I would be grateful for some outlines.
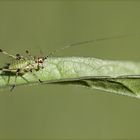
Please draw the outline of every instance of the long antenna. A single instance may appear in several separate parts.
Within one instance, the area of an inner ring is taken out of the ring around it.
[[[102,41],[107,40],[115,39],[119,39],[123,38],[136,36],[140,36],[140,34],[123,34],[125,35],[121,35],[109,37],[99,38],[91,40],[82,41],[73,43],[65,46],[61,48],[59,48],[49,53],[49,55],[47,57],[53,56],[55,53],[68,48],[75,47],[73,46],[78,46],[91,43]]]

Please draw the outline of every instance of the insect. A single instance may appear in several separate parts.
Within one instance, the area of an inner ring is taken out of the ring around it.
[[[87,41],[83,41],[71,44],[58,49],[53,51],[46,57],[34,57],[30,54],[28,50],[26,50],[26,55],[27,53],[28,57],[24,57],[19,54],[13,55],[8,53],[4,50],[0,49],[0,53],[4,53],[3,54],[8,56],[14,59],[13,62],[6,64],[4,67],[0,68],[3,74],[6,74],[10,76],[13,75],[15,76],[15,80],[14,83],[11,88],[11,91],[15,88],[16,84],[17,77],[19,76],[23,76],[24,74],[29,72],[32,73],[35,78],[37,78],[40,83],[42,83],[42,81],[38,78],[34,72],[35,71],[39,71],[39,70],[44,68],[43,65],[44,61],[50,56],[52,56],[57,52],[61,50],[76,46],[84,44],[106,40],[113,39],[117,39],[127,37],[139,35],[140,34],[126,34],[128,35],[124,35],[109,37],[101,38]],[[8,78],[8,82],[7,85],[9,83],[9,79]]]
[[[11,91],[15,88],[16,84],[17,76],[23,76],[25,73],[30,72],[34,75],[35,79],[36,78],[38,77],[34,74],[33,70],[38,71],[39,71],[39,70],[44,68],[43,65],[43,63],[47,57],[34,57],[30,55],[28,50],[26,50],[26,54],[27,53],[29,58],[25,58],[19,54],[14,55],[16,56],[10,54],[5,51],[1,49],[0,48],[0,52],[14,59],[11,63],[6,64],[4,67],[0,68],[0,71],[1,69],[3,74],[15,75],[15,80],[13,86],[11,87]],[[41,83],[42,81],[39,79],[37,80]],[[8,82],[9,84],[9,79]]]

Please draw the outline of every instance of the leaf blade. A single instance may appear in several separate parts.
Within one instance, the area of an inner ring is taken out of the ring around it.
[[[49,57],[44,63],[44,69],[42,69],[35,73],[39,79],[40,79],[45,82],[43,83],[52,84],[68,84],[79,85],[91,88],[94,88],[114,93],[132,96],[139,98],[140,92],[140,75],[139,77],[140,69],[140,62],[122,61],[105,60],[87,57],[65,57],[67,58],[59,57]],[[38,83],[38,79],[36,79],[31,73],[27,73],[22,77],[18,76],[16,85],[20,85],[24,84],[26,85],[36,83]],[[8,87],[12,85],[14,82],[15,76],[10,76],[10,80],[8,86],[7,83],[8,79],[8,75],[3,75],[1,71],[0,76],[0,88]]]

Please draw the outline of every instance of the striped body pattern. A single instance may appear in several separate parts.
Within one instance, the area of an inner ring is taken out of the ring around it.
[[[29,72],[33,70],[37,70],[35,71],[39,70],[40,66],[39,67],[37,63],[34,62],[36,61],[30,60],[14,60],[11,64],[10,62],[8,69],[12,71],[16,71],[16,70],[20,69],[19,74],[23,75],[24,73]]]

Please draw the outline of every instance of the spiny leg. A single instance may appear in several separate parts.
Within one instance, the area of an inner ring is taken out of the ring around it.
[[[10,75],[8,75],[7,84],[8,85],[9,85],[10,79]]]
[[[7,84],[8,87],[9,85],[10,79],[10,75],[8,75],[7,81],[6,85]]]
[[[32,71],[32,68],[30,71],[35,78],[41,83],[43,83],[43,81],[38,78],[36,74]]]
[[[19,76],[19,74],[22,69],[17,69],[17,72],[16,72],[14,84],[10,90],[11,91],[15,88],[16,84],[17,76]],[[22,75],[21,78],[27,82],[28,83],[30,82],[24,77]],[[10,76],[8,77],[9,79],[10,82]],[[8,81],[8,83],[9,83],[9,82]]]
[[[29,83],[29,82],[25,77],[21,76],[22,79],[28,83]]]
[[[25,51],[29,58],[33,59],[32,60],[36,59],[28,52],[30,51],[27,50]]]
[[[15,59],[17,59],[17,57],[13,55],[8,53],[5,51],[1,49],[0,48],[0,52],[3,53],[3,54]]]
[[[16,81],[18,74],[19,76],[20,69],[10,69],[0,68],[2,71],[3,72],[6,74],[7,72],[7,75],[10,71],[10,73],[14,73],[15,75],[15,79],[14,84],[10,90],[11,92],[13,90],[16,85]],[[8,79],[7,84],[9,84],[10,80],[10,75],[8,75]]]
[[[15,88],[16,84],[17,76],[19,75],[20,69],[17,69],[15,77],[15,80],[13,85],[10,90],[11,91]]]

